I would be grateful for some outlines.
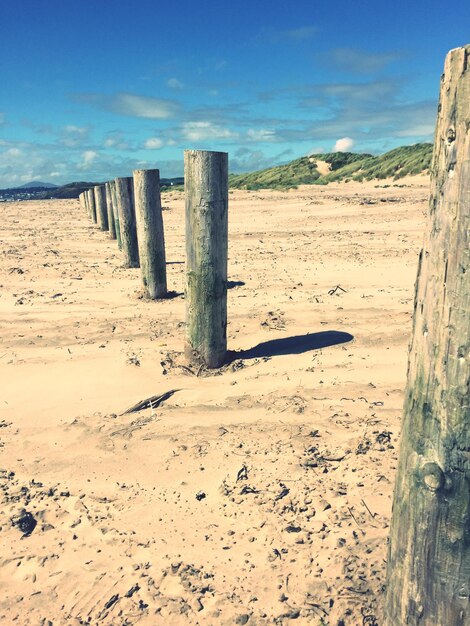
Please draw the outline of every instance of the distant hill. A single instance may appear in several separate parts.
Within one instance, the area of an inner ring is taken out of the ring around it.
[[[79,181],[81,182],[75,182],[41,192],[40,194],[36,195],[36,199],[65,199],[78,198],[82,192],[91,188],[101,183]]]
[[[35,189],[39,188],[43,189],[56,188],[59,186],[51,183],[36,181],[32,181],[30,182],[25,184],[20,186],[21,187],[17,187],[17,189]]]
[[[414,175],[426,172],[430,169],[433,146],[427,143],[422,143],[411,146],[401,147],[379,156],[342,152],[319,154],[314,154],[294,160],[288,164],[246,174],[230,175],[229,186],[233,188],[256,190],[263,188],[276,188],[283,189],[295,187],[302,184],[326,184],[333,181],[352,180],[358,181],[389,178],[398,179],[408,175]]]

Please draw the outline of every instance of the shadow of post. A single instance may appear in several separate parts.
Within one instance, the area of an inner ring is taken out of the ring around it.
[[[270,340],[259,344],[251,349],[229,353],[229,360],[230,362],[236,359],[250,359],[295,354],[302,354],[309,351],[328,347],[351,341],[354,337],[350,333],[338,331],[331,330],[284,338]]]

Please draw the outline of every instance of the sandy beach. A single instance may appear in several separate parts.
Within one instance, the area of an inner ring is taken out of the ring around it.
[[[421,176],[402,180],[300,187],[289,191],[230,191],[228,326],[230,362],[219,370],[190,369],[184,361],[184,193],[176,191],[162,195],[171,299],[155,302],[142,298],[139,269],[124,269],[117,245],[87,219],[76,200],[1,203],[0,262],[0,475],[2,494],[0,517],[0,624],[51,626],[89,624],[129,625],[252,625],[379,626],[381,622],[387,541],[413,306],[413,291],[428,199],[428,178]],[[124,414],[133,404],[156,395],[152,408]]]

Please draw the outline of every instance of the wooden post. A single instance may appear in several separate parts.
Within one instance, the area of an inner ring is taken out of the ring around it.
[[[84,193],[82,193],[84,192],[80,193],[78,198],[79,200],[80,206],[83,212],[86,212],[86,207]]]
[[[113,212],[116,235],[119,250],[122,250],[121,233],[120,229],[119,214],[117,203],[116,192],[116,185],[114,180],[109,182],[111,191]]]
[[[132,177],[115,178],[115,187],[116,199],[119,215],[119,220],[122,248],[124,256],[124,266],[131,268],[135,268],[139,267],[139,258],[137,237],[134,202],[133,179]]]
[[[392,516],[385,612],[385,626],[462,626],[470,624],[470,235],[470,45],[448,52],[442,78],[431,175],[431,190],[425,240],[419,263],[401,445]]]
[[[228,241],[228,153],[189,150],[184,153],[185,175],[186,233],[186,335],[185,354],[192,361],[199,361],[212,368],[220,367],[226,359],[227,343],[226,335],[227,315],[227,265]]]
[[[105,192],[106,200],[107,214],[109,233],[109,238],[115,240],[116,238],[116,233],[114,216],[112,195],[111,188],[111,183],[106,181],[105,186]]]
[[[151,170],[137,170],[133,171],[137,235],[142,278],[144,287],[149,298],[153,299],[164,298],[167,294],[166,264],[163,221],[161,203],[159,169]]]
[[[106,201],[105,189],[104,185],[99,185],[94,187],[94,195],[98,225],[103,232],[109,229],[108,223],[108,219]]]
[[[88,202],[90,209],[92,221],[97,224],[97,217],[95,201],[94,192],[93,188],[90,188],[87,192]]]

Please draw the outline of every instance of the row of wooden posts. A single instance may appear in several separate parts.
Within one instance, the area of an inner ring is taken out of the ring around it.
[[[470,44],[448,53],[442,79],[431,176],[431,192],[425,242],[419,264],[405,406],[390,536],[384,626],[470,626]],[[186,340],[188,355],[200,358],[210,366],[220,366],[226,355],[227,234],[227,155],[222,153],[187,151],[185,157],[187,274],[186,281],[187,328]],[[166,290],[164,241],[157,171],[135,171],[133,179],[120,179],[82,194],[82,202],[93,219],[119,241],[129,266],[142,265],[144,283],[152,297],[164,297]]]
[[[227,266],[228,244],[228,154],[222,152],[187,150],[184,157],[186,241],[186,324],[185,353],[190,361],[200,363],[212,368],[221,366],[225,362],[227,354],[226,328],[227,324]],[[141,269],[143,288],[150,299],[162,299],[168,296],[164,231],[158,169],[135,170],[132,177],[117,178],[83,192],[79,197],[80,203],[92,221],[116,240],[122,252],[125,267]]]

